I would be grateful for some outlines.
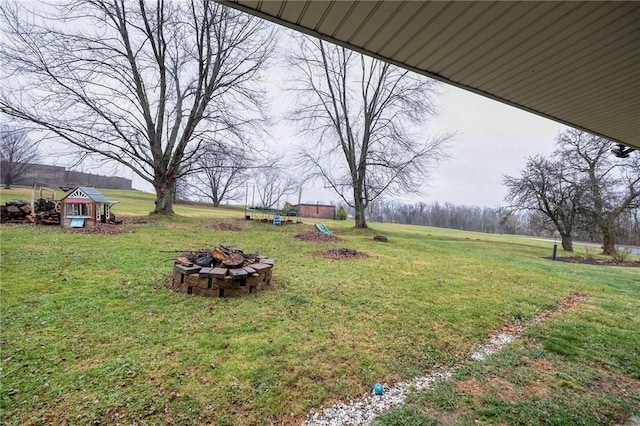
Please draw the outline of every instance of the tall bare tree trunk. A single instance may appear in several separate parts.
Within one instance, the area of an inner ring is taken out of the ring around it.
[[[561,241],[563,250],[567,252],[573,252],[572,237],[570,233],[569,234],[565,233],[561,233]]]
[[[615,239],[614,233],[611,227],[603,227],[602,231],[603,243],[603,250],[602,254],[612,256],[616,254]]]
[[[365,207],[360,195],[354,190],[354,194],[355,222],[355,228],[365,229],[369,227],[366,222]]]
[[[172,215],[174,213],[173,208],[174,197],[175,191],[175,185],[169,182],[163,181],[164,182],[155,183],[154,188],[156,192],[155,208],[152,214],[168,215]]]

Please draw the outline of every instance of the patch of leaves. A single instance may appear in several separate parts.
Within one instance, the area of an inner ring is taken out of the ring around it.
[[[239,227],[232,224],[221,222],[222,223],[213,224],[206,227],[209,229],[223,231],[231,231],[236,232],[243,231],[243,229]]]
[[[75,228],[65,229],[64,231],[69,233],[86,234],[112,235],[121,234],[131,233],[134,231],[132,229],[123,227],[118,225],[98,223],[96,223],[94,227]]]
[[[140,225],[147,224],[149,221],[147,217],[121,217],[120,220],[122,220],[122,224],[129,225]]]
[[[327,235],[321,232],[317,232],[309,231],[310,232],[305,232],[297,234],[293,236],[294,239],[300,241],[325,242],[341,242],[343,239],[331,235]]]
[[[359,252],[355,250],[347,248],[339,248],[335,249],[322,250],[315,253],[318,255],[326,258],[339,260],[340,259],[349,259],[368,258],[369,256],[367,253]]]
[[[584,264],[602,266],[610,266],[633,267],[640,267],[640,261],[631,261],[623,262],[617,261],[613,259],[601,259],[585,257],[574,256],[570,256],[564,257],[557,256],[555,260],[557,261],[580,264]],[[543,257],[549,260],[553,260],[553,257]]]

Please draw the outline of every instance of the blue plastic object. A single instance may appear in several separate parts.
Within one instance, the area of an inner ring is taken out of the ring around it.
[[[80,228],[84,227],[84,223],[85,219],[83,218],[72,218],[71,220],[70,227],[73,228]]]
[[[373,388],[374,394],[377,395],[383,395],[384,391],[384,388],[382,384],[380,383],[376,383]]]
[[[333,234],[333,232],[328,229],[324,224],[320,223],[316,224],[315,225],[316,229],[320,232],[330,236],[334,235]]]

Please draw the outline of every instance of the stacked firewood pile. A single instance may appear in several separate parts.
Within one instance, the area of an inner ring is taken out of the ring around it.
[[[244,253],[241,249],[223,246],[219,246],[213,249],[205,249],[197,251],[186,251],[174,261],[174,269],[170,287],[177,291],[189,294],[216,297],[233,296],[252,293],[257,290],[265,289],[270,283],[274,261],[265,256],[261,256],[257,253]]]
[[[30,223],[60,225],[60,202],[50,199],[40,198],[34,202],[34,212],[31,208],[31,204],[25,201],[7,201],[4,206],[0,206],[0,220],[4,223]]]

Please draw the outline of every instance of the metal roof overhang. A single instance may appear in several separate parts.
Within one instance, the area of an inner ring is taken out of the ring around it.
[[[640,2],[593,1],[477,2],[453,1],[258,1],[234,0],[221,3],[393,63],[411,70],[548,118],[607,138],[640,149]]]

